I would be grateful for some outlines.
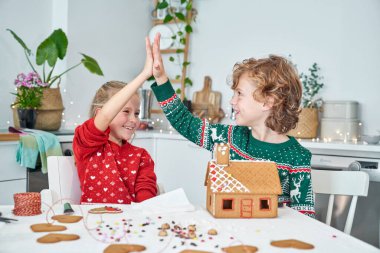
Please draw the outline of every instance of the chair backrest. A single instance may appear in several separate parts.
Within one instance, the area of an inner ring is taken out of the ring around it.
[[[61,203],[69,202],[72,204],[80,204],[81,191],[79,179],[73,156],[49,156],[47,159],[48,174],[49,188],[51,196],[52,203],[56,203],[58,200],[60,204]],[[157,195],[165,193],[164,187],[162,183],[157,183],[158,190]]]
[[[59,202],[60,203],[70,202],[72,204],[80,204],[81,191],[79,179],[73,156],[49,156],[47,159],[49,190],[51,191],[52,199],[53,203]]]
[[[330,194],[327,212],[326,223],[328,226],[331,223],[332,211],[334,203],[334,195],[341,195],[352,196],[351,204],[349,210],[344,230],[345,233],[350,234],[351,230],[356,207],[357,201],[358,196],[367,196],[368,192],[369,182],[369,175],[362,171],[339,171],[321,170],[317,170],[313,169],[311,172],[313,189],[314,193],[325,194]]]

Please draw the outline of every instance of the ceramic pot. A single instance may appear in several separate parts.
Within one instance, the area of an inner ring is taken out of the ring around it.
[[[35,127],[37,116],[36,110],[32,109],[17,109],[18,118],[19,120],[19,124],[21,128],[25,128],[34,129]]]

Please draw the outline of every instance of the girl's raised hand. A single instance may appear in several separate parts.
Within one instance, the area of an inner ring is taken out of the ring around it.
[[[153,69],[153,59],[152,50],[149,38],[147,37],[145,38],[146,50],[146,59],[143,71],[142,72],[143,74],[146,78],[147,79],[151,77],[153,73],[152,71]]]
[[[153,47],[153,77],[154,75],[156,81],[159,85],[164,83],[168,80],[164,67],[160,50],[160,33],[157,33],[154,40]]]

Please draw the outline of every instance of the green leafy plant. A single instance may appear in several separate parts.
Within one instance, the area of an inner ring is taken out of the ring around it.
[[[315,97],[324,85],[325,84],[320,81],[324,78],[320,75],[320,68],[317,63],[315,63],[308,69],[310,74],[306,74],[302,73],[300,74],[300,78],[302,82],[303,85],[302,104],[304,108],[317,108],[321,106],[322,104],[322,99],[320,98],[315,98]]]
[[[166,15],[163,21],[164,24],[171,23],[175,24],[177,28],[177,32],[171,38],[174,43],[177,39],[180,44],[185,47],[189,38],[189,35],[193,32],[192,23],[195,22],[196,16],[196,10],[192,6],[192,0],[180,0],[181,6],[185,6],[184,10],[188,14],[185,16],[180,8],[176,8],[172,6],[172,1],[168,0],[157,1],[156,10],[166,10]],[[178,61],[173,56],[169,57],[169,61],[173,62],[178,62],[183,73],[175,76],[176,81],[182,79],[185,84],[185,87],[194,85],[192,81],[186,74],[187,67],[191,64],[183,54],[185,49],[181,48],[177,48],[175,55]],[[181,90],[179,87],[176,91],[177,95],[181,93]]]
[[[38,74],[38,72],[36,68],[33,64],[31,60],[32,52],[20,37],[14,32],[10,29],[7,29],[13,36],[18,43],[23,47],[25,54],[27,60],[32,70],[36,73],[42,78],[42,82],[47,84],[46,87],[50,88],[57,80],[59,84],[60,79],[63,75],[82,64],[92,73],[99,75],[104,75],[102,71],[96,60],[88,55],[82,54],[83,57],[79,63],[69,68],[61,73],[57,75],[53,75],[54,69],[59,58],[61,61],[65,58],[68,45],[68,40],[66,34],[60,29],[56,30],[39,45],[36,51],[35,64],[42,67],[42,75]],[[48,65],[49,67],[45,66]]]

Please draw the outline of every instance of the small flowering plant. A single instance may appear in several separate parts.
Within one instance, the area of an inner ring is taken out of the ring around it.
[[[17,93],[13,93],[16,97],[16,102],[12,105],[22,109],[34,109],[40,107],[43,94],[43,88],[47,87],[49,83],[44,83],[36,72],[31,72],[27,74],[22,73],[18,74],[16,79],[15,79],[14,83],[17,88]]]

